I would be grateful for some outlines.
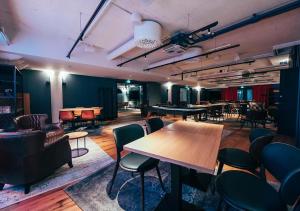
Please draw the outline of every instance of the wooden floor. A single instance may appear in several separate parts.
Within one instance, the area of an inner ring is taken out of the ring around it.
[[[64,191],[65,187],[62,187],[58,189],[38,196],[13,205],[2,210],[15,210],[19,211],[30,210],[81,210],[75,203]],[[223,139],[221,144],[221,148],[228,147],[233,147],[242,149],[247,150],[249,146],[248,136],[250,129],[246,128],[240,129],[238,123],[232,119],[232,121],[222,123],[225,127],[223,128],[233,131],[230,135]],[[104,126],[101,136],[91,137],[104,151],[114,159],[116,159],[116,150],[114,141],[112,133],[112,129]],[[110,124],[118,124],[126,122],[140,120],[139,114],[129,112],[125,112],[120,114],[118,119],[109,123]],[[165,120],[175,121],[181,118],[171,116],[169,117],[164,117]],[[228,167],[224,167],[225,169],[229,169]]]

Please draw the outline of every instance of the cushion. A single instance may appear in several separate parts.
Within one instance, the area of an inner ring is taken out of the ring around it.
[[[127,170],[138,171],[143,170],[147,170],[152,168],[156,165],[158,164],[159,160],[146,156],[139,154],[133,153],[129,153],[131,154],[128,154],[121,159],[120,164],[121,167]]]
[[[268,210],[279,211],[286,210],[286,206],[281,201],[279,193],[270,185],[263,180],[251,174],[239,171],[226,171],[217,177],[216,184],[217,190],[224,200],[231,205],[235,207],[240,209],[251,210]]]

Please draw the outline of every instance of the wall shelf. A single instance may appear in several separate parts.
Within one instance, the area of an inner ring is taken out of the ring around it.
[[[24,113],[23,98],[23,81],[21,72],[14,66],[10,65],[4,65],[0,64],[0,79],[1,77],[0,84],[0,128],[4,128],[7,127],[7,120],[23,114]]]

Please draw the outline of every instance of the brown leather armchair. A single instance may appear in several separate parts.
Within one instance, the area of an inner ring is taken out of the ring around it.
[[[71,150],[68,139],[68,136],[64,136],[52,144],[45,146],[45,140],[46,136],[45,132],[39,131],[23,132],[18,132],[0,133],[0,190],[2,190],[5,184],[20,185],[25,185],[25,194],[29,193],[32,184],[52,174],[56,169],[67,163],[70,167],[73,167],[72,162]]]
[[[45,145],[47,145],[51,144],[55,142],[61,137],[64,135],[64,131],[60,124],[46,124],[46,121],[48,118],[47,114],[29,114],[31,115],[26,115],[20,116],[15,119],[17,130],[21,131],[24,130],[33,130],[33,131],[37,130],[41,130],[45,132],[46,132],[46,140]]]

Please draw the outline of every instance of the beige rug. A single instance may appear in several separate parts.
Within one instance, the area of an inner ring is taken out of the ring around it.
[[[113,159],[108,155],[93,141],[87,137],[86,140],[87,147],[89,151],[86,155],[77,158],[73,158],[73,168],[69,168],[67,164],[56,170],[54,174],[35,184],[31,186],[31,190],[29,194],[24,194],[24,187],[20,186],[5,185],[4,190],[0,192],[0,209],[16,203],[30,198],[38,195],[58,188],[72,183],[80,180],[87,177],[112,163]],[[76,140],[72,140],[70,144],[72,149],[76,147]],[[84,142],[80,140],[80,145]]]

